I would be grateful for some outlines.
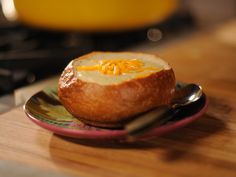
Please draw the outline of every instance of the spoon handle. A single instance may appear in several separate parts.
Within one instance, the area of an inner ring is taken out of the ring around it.
[[[177,109],[172,109],[167,106],[161,106],[141,115],[135,119],[125,125],[125,129],[130,135],[134,136],[138,136],[142,135],[147,132],[155,128],[164,124],[170,120],[177,114],[179,110]]]

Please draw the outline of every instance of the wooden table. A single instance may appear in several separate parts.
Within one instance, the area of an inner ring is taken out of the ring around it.
[[[138,142],[131,144],[120,144],[109,142],[91,142],[84,140],[73,139],[60,137],[37,126],[27,119],[21,106],[11,111],[0,116],[0,159],[20,163],[28,166],[28,168],[34,167],[48,171],[54,171],[68,175],[108,177],[113,176],[117,177],[126,176],[136,177],[169,176],[175,176],[179,177],[190,176],[206,176],[217,177],[228,176],[236,177],[236,43],[232,42],[236,34],[236,21],[221,27],[204,32],[197,33],[179,40],[171,42],[169,45],[161,49],[155,46],[148,47],[142,50],[152,53],[157,53],[168,61],[173,67],[179,80],[187,82],[195,82],[201,84],[210,101],[209,109],[203,117],[186,127],[159,138],[144,142]]]

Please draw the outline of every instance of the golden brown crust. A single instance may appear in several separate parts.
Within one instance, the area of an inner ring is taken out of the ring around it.
[[[90,83],[79,80],[74,76],[72,63],[70,63],[63,72],[59,80],[59,85],[58,94],[61,102],[70,113],[85,123],[97,126],[114,128],[112,127],[121,127],[124,121],[138,114],[142,113],[160,105],[169,103],[175,88],[175,77],[172,69],[166,70],[161,70],[161,71],[142,78],[133,79],[116,85],[100,85],[96,83]],[[86,58],[90,55],[96,54],[93,53],[82,57]]]

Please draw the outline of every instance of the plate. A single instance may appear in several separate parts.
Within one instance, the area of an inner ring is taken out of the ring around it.
[[[83,123],[71,115],[64,107],[60,102],[57,93],[57,87],[50,87],[52,88],[47,88],[39,92],[34,95],[28,100],[24,106],[24,110],[29,119],[41,127],[60,135],[77,138],[86,139],[125,139],[129,136],[126,130],[122,129],[108,129],[95,127],[87,125]],[[205,112],[207,108],[208,103],[207,98],[205,94],[203,94],[199,101],[188,106],[183,109],[170,121],[163,125],[158,127],[139,137],[140,139],[144,139],[149,138],[160,136],[187,125],[201,117]],[[177,83],[176,86],[177,89],[181,88],[185,84]]]

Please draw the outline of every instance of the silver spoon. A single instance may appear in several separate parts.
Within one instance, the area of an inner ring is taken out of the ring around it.
[[[178,90],[176,90],[175,94],[170,104],[171,105],[165,105],[157,107],[157,108],[150,111],[141,115],[130,122],[127,123],[124,127],[127,132],[131,135],[134,136],[138,136],[142,135],[147,132],[156,127],[164,124],[170,120],[178,113],[182,106],[183,107],[189,105],[199,100],[203,94],[201,86],[194,84],[189,84]]]

